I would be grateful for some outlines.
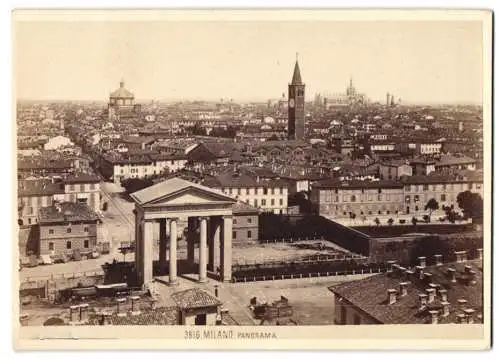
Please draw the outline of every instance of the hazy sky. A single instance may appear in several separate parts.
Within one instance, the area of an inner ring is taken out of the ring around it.
[[[296,22],[19,22],[15,24],[15,48],[14,55],[17,98],[22,99],[106,100],[123,77],[126,87],[134,93],[137,99],[209,99],[262,100],[281,97],[291,79],[297,51],[307,97],[312,98],[316,92],[343,92],[351,74],[357,88],[374,100],[384,100],[387,90],[407,102],[471,102],[480,103],[482,99],[482,23],[473,21],[451,22],[426,21],[400,22]]]

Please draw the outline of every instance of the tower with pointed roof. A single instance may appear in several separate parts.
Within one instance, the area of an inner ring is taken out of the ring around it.
[[[305,140],[305,85],[302,81],[300,71],[298,60],[298,54],[297,57],[291,82],[288,86],[288,140]]]

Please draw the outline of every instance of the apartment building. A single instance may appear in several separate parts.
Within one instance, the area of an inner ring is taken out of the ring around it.
[[[51,206],[56,202],[67,202],[78,203],[88,205],[91,210],[96,212],[99,211],[101,205],[100,194],[100,181],[97,176],[89,174],[75,174],[64,177],[54,177],[50,179],[44,178],[29,180],[22,180],[18,181],[18,221],[21,226],[37,224],[37,214],[39,209],[43,207]]]
[[[454,208],[458,208],[456,200],[459,193],[467,190],[480,194],[483,198],[483,180],[482,173],[476,172],[463,172],[452,177],[440,175],[426,176],[415,176],[405,177],[400,180],[358,181],[344,181],[334,180],[318,181],[312,185],[311,200],[314,209],[321,215],[335,219],[351,219],[354,213],[356,218],[363,217],[374,219],[377,215],[387,215],[395,218],[400,215],[421,216],[428,213],[425,209],[426,202],[433,197],[438,203],[441,211],[447,206]]]
[[[97,231],[98,215],[86,205],[81,203],[64,202],[46,207],[41,207],[38,211],[37,215],[39,227],[39,238],[40,238],[38,255],[43,255],[62,254],[70,256],[76,251],[85,254],[93,251],[97,243]]]
[[[206,186],[218,189],[224,193],[240,201],[267,212],[272,212],[276,214],[286,214],[288,206],[288,185],[286,181],[275,179],[265,179],[255,178],[249,175],[236,172],[227,172],[212,176],[207,176],[202,183]]]

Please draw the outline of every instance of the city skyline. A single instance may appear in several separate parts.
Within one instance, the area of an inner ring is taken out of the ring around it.
[[[16,98],[28,100],[70,100],[103,101],[117,88],[121,79],[138,100],[207,100],[262,101],[279,98],[291,80],[295,59],[298,52],[303,81],[306,85],[306,99],[311,101],[316,93],[343,92],[352,75],[356,87],[374,101],[384,102],[386,91],[408,103],[482,103],[482,30],[480,22],[352,22],[336,22],[298,22],[147,22],[101,22],[17,22],[15,28]],[[159,38],[151,42],[151,34],[156,34]],[[261,33],[267,34],[264,41]]]

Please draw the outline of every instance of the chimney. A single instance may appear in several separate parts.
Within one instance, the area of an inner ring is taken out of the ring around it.
[[[447,270],[448,276],[452,283],[456,283],[456,269],[452,268],[448,268]]]
[[[428,284],[432,283],[432,274],[427,272],[426,272],[422,275],[424,275],[424,281]]]
[[[475,312],[475,310],[470,308],[464,310],[465,317],[467,324],[472,324],[474,323],[474,319],[473,316]]]
[[[428,300],[428,303],[433,303],[435,299],[436,295],[436,290],[432,288],[427,288],[426,291]]]
[[[126,316],[126,312],[124,306],[126,299],[124,298],[120,298],[116,300],[117,304],[117,316],[121,317],[125,317]]]
[[[447,290],[445,289],[440,289],[439,291],[438,289],[439,297],[441,302],[447,302]]]
[[[440,254],[436,254],[434,255],[435,259],[435,262],[437,266],[439,266],[443,264],[442,260],[443,256]]]
[[[414,271],[410,270],[406,270],[405,273],[405,280],[410,280],[413,276],[415,273]]]
[[[462,298],[460,299],[458,299],[457,302],[459,306],[459,309],[463,311],[466,309],[468,301],[466,299]]]
[[[456,315],[458,316],[457,317],[458,323],[463,324],[464,324],[467,322],[466,315],[464,313],[460,313]]]
[[[140,298],[139,296],[132,296],[130,297],[131,303],[131,315],[138,315],[141,313],[138,302]]]
[[[419,294],[419,310],[424,310],[426,308],[427,302],[427,295],[425,294]]]
[[[478,257],[479,260],[483,260],[483,250],[484,249],[481,248],[477,249],[477,253]]]
[[[429,313],[431,317],[431,324],[438,324],[438,316],[439,312],[436,310],[429,310]]]
[[[79,305],[74,305],[70,306],[70,323],[78,323],[80,319]]]
[[[418,257],[420,267],[425,268],[426,266],[426,257],[424,256],[420,256],[422,257]]]
[[[403,297],[407,295],[408,293],[408,288],[409,282],[401,282],[400,284],[399,282],[400,292],[400,296]]]
[[[158,300],[154,298],[152,299],[151,300],[151,310],[156,310]]]
[[[442,309],[442,315],[443,317],[447,317],[450,313],[450,303],[447,301],[441,301]]]
[[[467,261],[467,252],[465,251],[455,251],[456,261],[457,262],[459,263]]]
[[[423,280],[424,278],[424,268],[420,266],[416,266],[416,271],[418,275],[420,280]]]
[[[396,303],[396,290],[394,289],[389,289],[387,290],[388,296],[388,302],[389,304],[393,304]]]
[[[81,323],[86,323],[88,322],[88,318],[89,304],[85,303],[86,304],[80,304],[80,310],[79,315],[80,319],[79,319]]]
[[[468,281],[468,285],[472,285],[476,284],[476,272],[471,270],[468,274],[469,276]]]

